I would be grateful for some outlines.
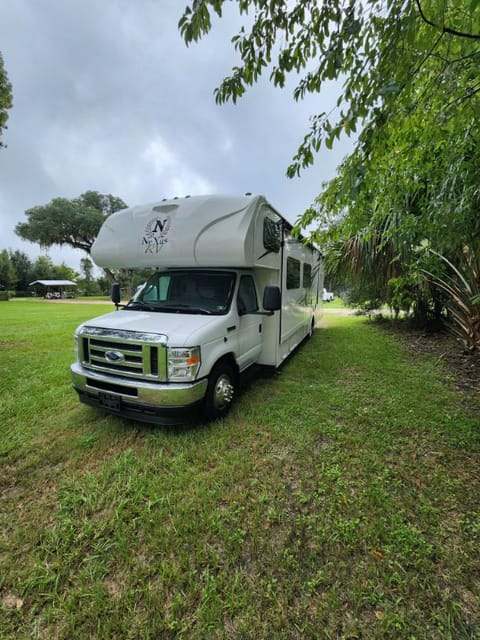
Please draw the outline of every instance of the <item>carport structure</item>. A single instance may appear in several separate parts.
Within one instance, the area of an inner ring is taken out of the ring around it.
[[[29,284],[35,288],[36,292],[40,295],[42,295],[46,298],[50,299],[69,298],[75,296],[75,291],[76,283],[70,280],[37,280]]]

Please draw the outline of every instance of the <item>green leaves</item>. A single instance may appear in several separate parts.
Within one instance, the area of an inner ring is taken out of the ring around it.
[[[7,291],[14,288],[17,282],[17,275],[8,253],[5,249],[0,252],[0,291]]]
[[[0,138],[2,134],[3,130],[7,128],[6,123],[8,119],[8,111],[12,106],[12,87],[10,83],[5,69],[2,55],[0,54]],[[4,145],[0,139],[0,149],[4,146]]]
[[[70,200],[63,198],[54,198],[49,204],[33,207],[25,212],[29,222],[18,223],[14,231],[22,238],[39,244],[44,247],[48,247],[54,244],[67,245],[84,250],[89,253],[92,245],[105,218],[112,213],[128,206],[121,199],[110,194],[104,195],[94,191],[88,191],[77,198]]]
[[[463,246],[463,257],[457,267],[445,257],[435,252],[431,252],[440,258],[447,267],[444,274],[440,275],[426,272],[433,286],[437,288],[447,296],[447,305],[449,313],[449,322],[447,326],[461,341],[466,351],[473,351],[480,348],[480,258],[467,246]]]
[[[221,9],[223,1],[216,0],[212,2],[207,2],[204,0],[194,0],[192,7],[187,6],[178,24],[179,30],[187,45],[193,41],[197,41],[210,30],[211,24],[210,15],[207,4],[211,4],[218,15],[221,16]]]
[[[326,82],[338,82],[337,106],[324,124],[310,129],[287,173],[295,176],[304,167],[313,163],[311,158],[323,143],[330,149],[341,132],[350,133],[372,122],[379,127],[375,113],[379,108],[385,121],[401,111],[419,108],[436,80],[443,82],[446,72],[456,77],[458,68],[470,67],[470,85],[456,88],[449,82],[446,105],[457,106],[459,102],[470,101],[479,89],[476,79],[479,52],[475,42],[463,37],[463,33],[473,33],[479,22],[479,0],[473,0],[468,11],[461,0],[430,0],[429,4],[396,0],[367,0],[347,3],[337,0],[319,3],[314,0],[299,0],[293,4],[286,0],[236,0],[240,15],[249,14],[232,40],[239,57],[238,63],[215,91],[215,100],[220,103],[230,100],[235,103],[245,92],[246,87],[257,82],[264,69],[270,67],[269,79],[275,87],[285,88],[288,74],[300,75],[292,95],[297,101],[312,93],[321,93]],[[179,23],[180,31],[187,45],[203,36],[211,29],[210,11],[222,16],[223,0],[197,0],[186,7]],[[425,86],[425,78],[436,65],[437,72]]]
[[[428,315],[434,312],[455,317],[452,300],[458,300],[463,296],[467,315],[458,316],[455,327],[473,322],[468,314],[472,309],[465,302],[475,296],[458,277],[455,288],[446,276],[447,262],[438,260],[425,266],[425,248],[440,252],[451,265],[449,269],[462,270],[463,250],[466,240],[478,256],[480,233],[478,210],[480,199],[479,181],[480,175],[479,136],[476,113],[480,105],[479,94],[469,95],[468,100],[460,100],[456,97],[466,93],[471,81],[471,62],[479,57],[476,47],[466,41],[456,45],[455,62],[447,57],[454,47],[442,41],[437,50],[442,56],[429,58],[414,79],[414,83],[398,91],[397,87],[385,82],[383,95],[395,94],[398,109],[391,113],[384,106],[375,108],[360,135],[356,150],[342,164],[337,178],[330,183],[318,199],[316,208],[324,226],[330,226],[319,238],[325,241],[337,241],[338,245],[331,245],[332,255],[338,259],[331,262],[331,268],[350,282],[368,292],[361,274],[371,272],[364,268],[361,272],[347,271],[354,254],[338,250],[360,234],[366,237],[380,235],[383,243],[392,247],[392,262],[376,268],[377,290],[382,291],[378,278],[386,284],[380,297],[385,302],[411,300],[411,307]],[[431,274],[431,282],[449,282],[449,288],[436,284],[435,288],[425,282],[425,270]],[[362,258],[363,268],[370,257],[365,252]],[[357,251],[355,265],[361,255]]]

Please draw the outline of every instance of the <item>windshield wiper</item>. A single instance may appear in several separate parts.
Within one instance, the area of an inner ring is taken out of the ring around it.
[[[164,311],[170,313],[199,313],[207,315],[211,315],[213,312],[207,308],[178,303],[173,303],[171,304],[161,301],[157,303],[150,303],[140,300],[132,300],[123,309],[132,310],[139,308],[155,312],[160,312]]]
[[[198,306],[189,305],[189,304],[176,303],[168,304],[163,304],[161,310],[165,309],[165,310],[170,312],[193,313],[200,313],[208,315],[212,314],[212,311],[206,308]]]
[[[159,308],[153,305],[154,304],[147,303],[141,300],[134,300],[136,301],[131,301],[126,305],[125,305],[124,309],[128,310],[132,310],[138,308],[146,309],[150,311],[159,311]]]
[[[202,307],[198,307],[190,306],[185,305],[185,310],[188,314],[188,312],[195,313],[200,313],[208,315],[212,315],[212,311],[208,309]],[[182,307],[182,311],[184,310]]]

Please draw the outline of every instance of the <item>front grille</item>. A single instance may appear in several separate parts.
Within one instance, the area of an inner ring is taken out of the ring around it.
[[[91,327],[83,327],[81,331],[82,361],[83,365],[93,370],[139,379],[166,381],[167,374],[165,336],[154,334],[147,334],[130,331],[114,331]]]

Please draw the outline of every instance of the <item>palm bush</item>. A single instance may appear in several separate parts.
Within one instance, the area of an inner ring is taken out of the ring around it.
[[[437,256],[446,266],[445,273],[441,276],[429,272],[425,272],[433,286],[444,293],[447,298],[446,308],[448,313],[447,326],[451,332],[455,334],[462,343],[466,351],[471,352],[480,347],[480,255],[475,253],[470,247],[465,246],[458,267],[444,256],[432,250],[431,253]]]

